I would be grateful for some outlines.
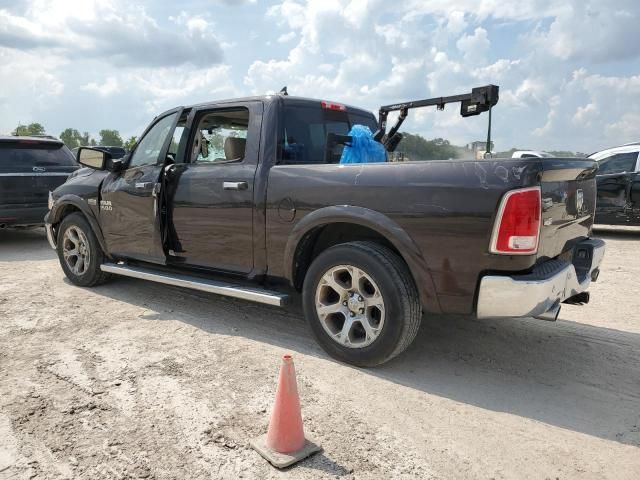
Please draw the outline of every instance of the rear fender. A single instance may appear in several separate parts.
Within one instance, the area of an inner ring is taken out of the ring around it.
[[[302,239],[315,228],[335,223],[348,223],[360,225],[378,232],[390,242],[400,254],[407,265],[418,289],[422,305],[428,312],[441,313],[441,309],[438,301],[434,283],[430,271],[422,254],[407,232],[394,221],[384,214],[363,207],[343,205],[327,207],[316,210],[306,216],[294,227],[289,236],[285,250],[284,261],[284,270],[289,281],[293,284],[296,272],[296,266],[295,261],[298,248]]]

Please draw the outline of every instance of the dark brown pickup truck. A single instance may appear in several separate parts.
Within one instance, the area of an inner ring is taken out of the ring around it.
[[[114,161],[104,152],[81,148],[77,159],[86,166],[53,192],[51,209],[46,219],[49,241],[58,253],[64,272],[75,285],[94,286],[117,274],[216,293],[282,307],[291,295],[301,293],[305,315],[320,344],[331,356],[357,365],[370,366],[384,363],[408,347],[416,335],[423,313],[475,314],[479,317],[537,317],[555,320],[562,302],[587,303],[589,283],[597,278],[604,251],[604,242],[590,238],[596,195],[596,162],[585,159],[527,159],[340,164],[327,146],[327,137],[347,134],[355,123],[377,130],[380,126],[372,113],[332,102],[277,95],[221,101],[173,109],[156,117],[128,156]]]

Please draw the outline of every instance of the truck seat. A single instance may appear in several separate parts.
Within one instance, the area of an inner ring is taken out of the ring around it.
[[[224,144],[224,149],[226,160],[238,160],[243,158],[245,153],[246,143],[246,139],[242,138],[234,137],[226,137]]]

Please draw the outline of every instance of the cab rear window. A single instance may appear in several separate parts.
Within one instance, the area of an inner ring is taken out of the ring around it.
[[[373,115],[362,112],[327,110],[317,106],[284,106],[284,120],[278,144],[278,164],[290,165],[303,164],[320,164],[325,162],[325,150],[327,135],[332,133],[346,136],[354,124],[360,124],[369,127],[373,133],[377,128],[377,123]]]
[[[64,145],[57,144],[33,143],[3,143],[0,143],[0,168],[4,170],[15,168],[49,167],[58,166],[71,166],[75,165],[75,160],[70,150]]]

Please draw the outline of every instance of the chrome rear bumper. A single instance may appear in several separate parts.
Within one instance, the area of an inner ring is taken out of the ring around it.
[[[480,281],[476,313],[478,318],[533,317],[540,317],[550,311],[556,311],[562,301],[587,290],[591,282],[596,280],[599,273],[599,267],[604,256],[605,246],[604,241],[591,239],[579,243],[574,250],[573,261],[551,260],[544,263],[535,268],[532,273],[521,275],[486,275]]]

